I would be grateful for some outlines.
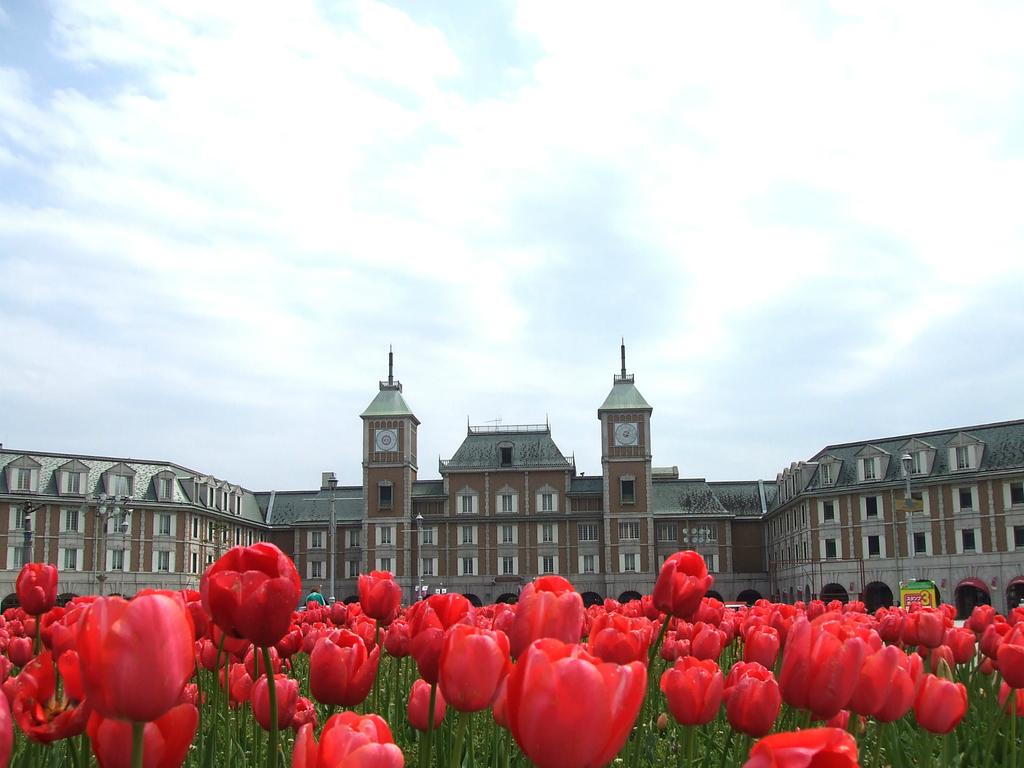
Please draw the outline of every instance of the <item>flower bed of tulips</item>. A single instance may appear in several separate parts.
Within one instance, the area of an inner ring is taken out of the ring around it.
[[[270,543],[232,549],[203,574],[200,592],[142,591],[132,599],[84,597],[56,607],[57,571],[52,565],[29,563],[17,578],[18,607],[5,612],[0,623],[0,766],[148,767],[285,766],[300,768],[443,766],[578,768],[657,766],[840,768],[847,766],[1013,766],[1020,750],[1016,718],[1024,712],[1024,609],[1003,618],[987,606],[977,608],[963,627],[955,626],[951,606],[923,610],[882,609],[869,616],[861,603],[758,604],[736,612],[704,596],[712,582],[698,553],[680,552],[667,559],[652,594],[625,605],[611,600],[585,610],[580,596],[562,576],[543,576],[523,588],[519,602],[475,608],[460,594],[435,595],[406,608],[392,574],[376,572],[359,577],[359,603],[295,610],[301,583],[291,560]]]

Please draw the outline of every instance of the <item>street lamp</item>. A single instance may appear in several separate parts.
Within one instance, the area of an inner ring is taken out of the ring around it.
[[[421,513],[417,513],[415,520],[417,536],[416,559],[414,565],[416,573],[416,600],[422,599],[422,576],[421,571],[422,549],[422,526],[424,518]]]
[[[98,555],[94,553],[94,562],[97,556],[102,558],[102,568],[97,568],[98,572],[96,578],[99,583],[100,596],[104,594],[106,582],[108,578],[106,574],[107,567],[106,556],[107,530],[107,521],[110,515],[114,514],[114,520],[119,521],[115,532],[121,533],[123,537],[128,531],[128,520],[131,510],[126,507],[129,500],[129,496],[111,496],[101,493],[96,499],[100,534],[99,538]],[[122,559],[121,568],[124,569],[123,556],[124,549],[122,545]],[[87,508],[87,503],[82,506]]]
[[[910,502],[911,498],[911,475],[913,466],[913,457],[908,453],[904,453],[900,459],[901,464],[905,481],[905,501]]]
[[[23,530],[22,566],[32,561],[32,546],[33,530],[31,520],[31,515],[38,510],[42,509],[43,505],[26,501],[23,506],[23,516],[22,520]]]
[[[333,603],[336,599],[336,553],[337,549],[336,544],[337,525],[336,516],[336,497],[337,479],[333,471],[327,478],[330,493],[329,516],[329,544],[330,548],[329,559],[329,578],[330,600]]]

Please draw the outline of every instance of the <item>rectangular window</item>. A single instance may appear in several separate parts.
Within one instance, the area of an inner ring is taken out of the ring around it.
[[[310,535],[310,547],[313,549],[323,548],[324,544],[323,531],[312,531]]]
[[[435,576],[434,565],[434,558],[422,558],[421,563],[421,575],[425,577],[430,577]]]
[[[78,554],[78,549],[64,549],[63,566],[64,570],[77,570]]]
[[[31,469],[23,468],[17,468],[16,485],[16,490],[21,491],[31,491],[31,481],[32,473]]]
[[[545,574],[551,574],[555,572],[554,557],[552,556],[543,556],[541,559],[541,572]]]
[[[631,478],[620,478],[620,495],[621,503],[626,504],[630,504],[635,503],[635,481]]]
[[[131,496],[131,480],[130,476],[116,475],[112,477],[112,495],[117,496]]]
[[[461,526],[461,544],[475,544],[475,526]]]
[[[159,480],[160,495],[162,499],[168,500],[172,498],[173,494],[173,478],[164,477]]]
[[[359,561],[355,560],[349,560],[348,563],[348,578],[353,579],[357,578],[359,575]]]
[[[234,530],[235,545],[238,546],[241,544],[241,536],[242,536],[240,528],[236,526]]]
[[[190,564],[191,565],[190,572],[194,574],[198,572],[198,553],[193,552],[191,553]]]
[[[975,533],[974,529],[961,529],[961,534],[962,548],[964,552],[972,552],[976,550],[976,546]]]
[[[423,527],[421,531],[421,543],[425,545],[431,545],[435,544],[435,536],[434,532],[435,530],[433,526]]]
[[[916,451],[912,453],[912,462],[911,473],[918,475],[924,473],[924,462],[923,458],[924,454],[922,451]]]
[[[380,539],[379,543],[382,545],[392,545],[392,526],[381,526],[377,529],[379,530]]]
[[[541,537],[542,543],[554,543],[554,524],[546,523],[542,524]]]
[[[716,558],[715,554],[704,554],[704,557],[707,569],[710,572],[716,572]]]
[[[515,543],[514,536],[514,529],[512,525],[501,525],[501,544],[511,544]]]
[[[584,555],[583,557],[582,572],[586,574],[592,574],[596,572],[595,561],[595,555]]]
[[[464,514],[471,514],[475,513],[475,495],[466,495],[460,496],[460,512]]]
[[[880,537],[876,535],[867,536],[868,546],[868,557],[875,557],[880,556]]]
[[[835,505],[834,501],[829,500],[823,502],[823,521],[830,522],[835,520]]]
[[[914,554],[927,554],[927,537],[925,532],[916,532],[913,534]]]
[[[623,572],[634,572],[637,570],[636,559],[636,553],[623,553]]]
[[[821,481],[822,485],[830,485],[832,482],[832,464],[824,464],[820,465]]]
[[[541,496],[541,511],[547,512],[554,511],[554,494],[550,493],[543,493]]]
[[[500,466],[504,467],[508,467],[512,465],[512,446],[500,447]]]
[[[955,447],[956,468],[959,470],[966,469],[970,469],[971,467],[969,446]]]
[[[462,557],[462,571],[463,575],[474,575],[474,562],[475,558],[471,557]]]
[[[1010,483],[1010,500],[1012,505],[1024,505],[1024,482],[1019,481]]]
[[[323,561],[310,561],[310,578],[316,579],[323,578]]]
[[[70,532],[79,532],[79,509],[65,509],[64,524],[65,522],[64,530]]]
[[[161,572],[168,572],[170,569],[170,552],[165,550],[157,552],[157,570]]]
[[[968,487],[964,488],[959,488],[958,490],[960,509],[963,510],[973,510],[973,497],[972,488]]]
[[[67,472],[65,475],[65,493],[74,494],[79,494],[81,491],[81,473],[77,472]]]
[[[381,508],[388,508],[392,506],[392,492],[393,488],[390,483],[383,483],[378,486],[378,506]]]
[[[124,570],[124,557],[125,551],[122,549],[112,550],[111,563],[111,570]]]
[[[663,542],[675,542],[678,538],[678,533],[677,524],[673,523],[660,523],[658,526],[658,541]]]
[[[878,518],[878,497],[874,496],[870,496],[865,499],[866,518]]]
[[[192,538],[197,539],[199,538],[199,518],[194,516],[192,519]]]
[[[633,522],[619,522],[619,540],[640,540],[640,526],[639,522],[635,521]]]
[[[514,512],[514,498],[513,494],[508,493],[504,494],[501,494],[501,512],[506,513],[510,513]]]
[[[863,470],[863,478],[866,480],[871,480],[876,478],[875,465],[875,458],[866,458],[862,460]]]
[[[382,557],[378,559],[378,570],[382,571],[391,572],[392,570],[392,558],[388,557]]]
[[[834,538],[827,538],[825,541],[825,555],[826,559],[837,559],[837,540]]]
[[[158,533],[161,535],[171,535],[171,514],[160,514],[158,517]]]
[[[502,575],[515,575],[515,568],[514,557],[508,556],[504,556],[501,558],[502,564]]]
[[[1020,548],[1024,548],[1024,526],[1014,526],[1013,532],[1014,536],[1014,547],[1018,549]]]
[[[349,547],[360,547],[361,535],[361,529],[353,529],[349,531]]]
[[[598,542],[598,523],[578,523],[578,540],[581,542]]]

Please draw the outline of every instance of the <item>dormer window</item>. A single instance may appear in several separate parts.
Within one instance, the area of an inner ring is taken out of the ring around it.
[[[960,433],[947,443],[949,467],[953,471],[966,471],[977,470],[980,466],[984,449],[984,444],[976,438],[966,433]]]
[[[971,446],[959,446],[955,448],[955,468],[958,470],[973,469],[972,465]]]
[[[501,467],[512,467],[512,454],[513,450],[512,446],[499,446],[499,458]]]
[[[832,485],[832,464],[823,464],[820,466],[821,482],[824,485]]]
[[[88,466],[77,460],[71,460],[61,466],[56,474],[58,492],[62,495],[83,495],[85,490]]]
[[[107,470],[104,474],[104,485],[107,496],[120,497],[127,497],[133,495],[133,481],[136,473],[134,469],[124,463],[120,463]]]
[[[868,481],[877,479],[877,457],[866,457],[860,460],[861,472],[861,479],[864,481]]]
[[[170,471],[162,471],[154,479],[157,500],[163,502],[169,502],[173,501],[174,495],[175,475]]]
[[[40,464],[28,456],[21,456],[6,467],[8,489],[18,492],[27,493],[36,493],[39,489]]]

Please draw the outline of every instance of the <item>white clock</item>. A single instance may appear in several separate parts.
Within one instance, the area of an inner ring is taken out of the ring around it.
[[[397,429],[377,429],[375,432],[375,444],[377,452],[395,452],[398,448]]]
[[[638,436],[638,425],[635,423],[627,423],[623,422],[615,425],[614,432],[614,441],[616,446],[632,446],[637,444]]]

